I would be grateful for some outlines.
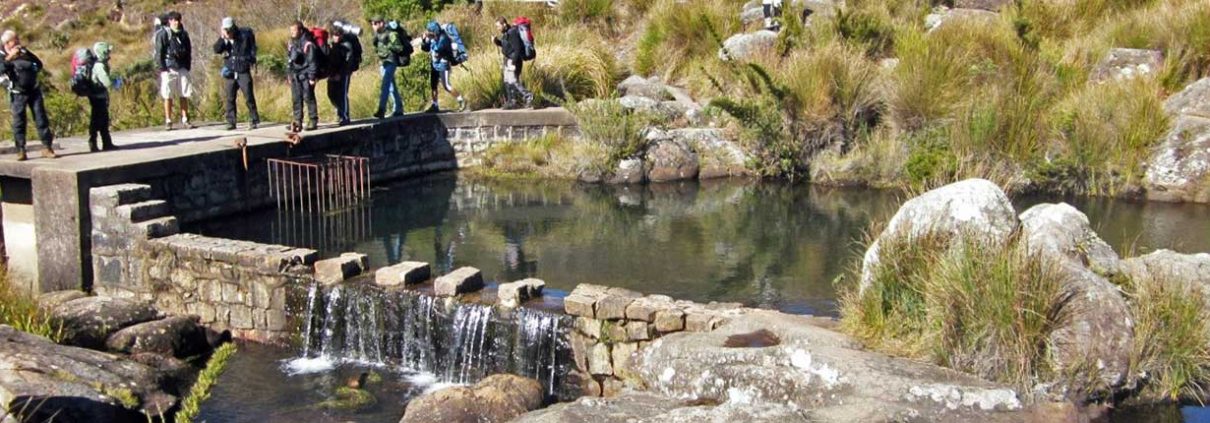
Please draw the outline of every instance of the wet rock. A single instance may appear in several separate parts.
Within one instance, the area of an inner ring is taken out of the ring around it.
[[[373,394],[366,390],[346,386],[336,388],[332,397],[321,402],[316,406],[321,409],[354,411],[367,408],[377,403],[377,399]]]
[[[161,389],[162,381],[156,371],[145,365],[113,355],[77,347],[58,345],[47,339],[22,332],[5,325],[0,325],[0,369],[6,369],[0,372],[0,409],[20,411],[22,421],[121,422],[143,422],[167,412],[177,404],[177,397]]]
[[[1159,71],[1163,65],[1163,53],[1157,50],[1113,48],[1106,55],[1094,68],[1090,77],[1090,81],[1097,82],[1115,80],[1128,80],[1138,77],[1149,75]]]
[[[1070,260],[1104,276],[1116,275],[1120,270],[1120,260],[1116,252],[1093,231],[1088,218],[1084,213],[1065,203],[1057,204],[1039,204],[1020,214],[1022,233],[1031,253],[1039,253],[1058,260]]]
[[[95,349],[104,349],[106,341],[114,332],[133,325],[153,320],[158,317],[158,312],[148,304],[131,300],[106,297],[86,297],[63,303],[51,310],[52,316],[63,323],[64,338],[62,342],[65,344]]]
[[[57,291],[45,293],[38,296],[37,301],[38,303],[43,309],[50,310],[66,302],[82,298],[88,297],[88,294],[79,290],[63,290],[61,291]]]
[[[896,421],[908,418],[924,421],[972,421],[1023,408],[1014,389],[992,383],[958,372],[911,360],[892,358],[862,350],[855,342],[844,335],[814,326],[801,317],[761,310],[740,315],[714,331],[698,333],[684,332],[666,335],[638,353],[633,363],[644,384],[653,392],[662,395],[717,404],[784,405],[794,409],[811,410],[811,418],[824,421]],[[762,348],[731,348],[726,346],[728,338],[765,330],[780,340],[778,345]]]
[[[926,237],[941,237],[951,244],[968,239],[993,245],[1005,242],[1018,225],[1016,213],[1004,192],[992,182],[981,179],[969,179],[941,187],[925,193],[904,203],[892,218],[884,230],[865,253],[862,265],[861,289],[865,288],[872,280],[874,274],[880,264],[880,245],[892,237],[905,237],[908,242]]]
[[[647,149],[646,159],[650,167],[647,174],[647,179],[653,182],[662,182],[692,179],[697,179],[699,171],[699,161],[696,153],[685,142],[677,140],[656,142]]]
[[[423,395],[409,402],[401,423],[455,422],[478,423],[503,422],[509,421],[526,412],[536,409],[542,405],[543,397],[542,387],[537,381],[513,375],[492,375],[470,387],[462,386],[447,388]]]
[[[116,332],[108,338],[106,345],[110,351],[126,353],[150,353],[179,358],[187,358],[208,352],[211,348],[205,329],[198,323],[198,316],[175,316],[159,320],[132,325]]]
[[[454,296],[477,291],[483,288],[484,284],[481,271],[473,267],[462,267],[450,273],[437,278],[434,284],[435,292],[436,296]]]
[[[375,272],[375,283],[380,286],[384,286],[389,287],[393,286],[419,284],[431,278],[431,268],[429,264],[424,262],[405,261],[401,263],[380,269]]]
[[[644,161],[640,158],[630,158],[619,161],[617,168],[607,182],[610,184],[641,184],[646,182],[646,177],[644,165]]]
[[[532,278],[528,278],[520,281],[500,284],[498,288],[498,301],[500,305],[505,307],[514,308],[518,306],[522,303],[531,299],[541,297],[545,282],[539,279]]]
[[[668,92],[668,87],[663,83],[659,77],[644,78],[637,75],[632,75],[621,82],[618,86],[618,91],[620,96],[632,96],[643,97],[658,101],[663,101],[672,99],[672,95]]]
[[[314,266],[315,272],[315,279],[319,282],[325,284],[337,284],[356,276],[360,275],[368,271],[368,258],[365,254],[355,253],[344,253],[340,256],[335,258],[317,261]]]
[[[1145,187],[1147,199],[1159,201],[1210,203],[1210,118],[1191,115],[1182,115],[1174,119],[1173,126],[1153,152],[1146,167]],[[1189,104],[1188,108],[1208,108],[1197,112],[1210,112],[1210,106]],[[1210,81],[1209,77],[1202,81]]]
[[[736,60],[737,61],[746,61],[753,58],[762,52],[771,50],[776,43],[778,37],[777,32],[766,30],[759,30],[754,32],[737,34],[733,35],[725,40],[718,54],[720,59],[726,61]]]

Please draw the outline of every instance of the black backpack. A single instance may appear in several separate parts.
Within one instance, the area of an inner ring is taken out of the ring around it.
[[[347,33],[342,37],[342,41],[346,38],[350,40],[351,52],[351,61],[353,62],[348,64],[350,72],[356,71],[360,69],[360,65],[363,58],[363,49],[359,37],[351,33]]]

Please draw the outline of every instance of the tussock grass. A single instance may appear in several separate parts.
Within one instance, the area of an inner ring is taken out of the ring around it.
[[[738,32],[743,28],[739,19],[739,10],[743,2],[738,0],[704,0],[690,3],[673,0],[656,0],[650,7],[647,26],[639,41],[633,64],[635,72],[642,75],[658,74],[669,80],[674,80],[691,71],[695,59],[712,58],[716,57],[721,41],[730,35]]]
[[[49,313],[41,308],[34,297],[16,287],[10,282],[5,269],[0,268],[0,324],[7,325],[21,331],[48,338],[56,342],[60,341],[64,336],[62,324],[51,317]]]
[[[574,178],[576,169],[572,152],[575,147],[572,141],[556,134],[548,134],[541,137],[521,142],[502,143],[495,145],[483,153],[481,167],[469,169],[470,173],[499,178]]]
[[[1048,336],[1065,319],[1060,311],[1065,299],[1061,286],[1063,279],[1055,264],[1028,254],[1022,242],[1014,239],[1006,246],[982,244],[976,241],[951,244],[949,239],[938,237],[908,241],[902,237],[880,244],[881,264],[867,288],[846,287],[841,298],[842,328],[873,349],[887,353],[921,359],[1013,385],[1027,392],[1035,380],[1049,376],[1055,371],[1049,352]]]
[[[1132,373],[1145,375],[1141,395],[1149,399],[1176,401],[1184,400],[1202,402],[1207,398],[1207,389],[1210,385],[1210,312],[1205,291],[1189,282],[1162,275],[1160,277],[1129,281],[1125,287],[1135,321],[1135,330]]]

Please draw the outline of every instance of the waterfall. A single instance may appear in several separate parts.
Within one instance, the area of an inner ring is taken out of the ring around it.
[[[301,359],[325,358],[333,361],[350,361],[376,365],[399,366],[413,371],[431,373],[441,382],[468,384],[495,373],[512,373],[538,380],[549,394],[564,399],[575,398],[577,389],[562,383],[571,369],[571,354],[567,331],[571,317],[532,309],[505,310],[486,305],[433,297],[410,291],[385,291],[377,287],[358,285],[339,285],[330,287],[313,286],[308,293],[303,326]]]

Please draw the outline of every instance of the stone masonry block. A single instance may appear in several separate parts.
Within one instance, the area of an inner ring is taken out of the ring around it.
[[[626,309],[634,300],[642,295],[632,291],[612,288],[607,291],[606,296],[596,302],[595,309],[595,316],[599,319],[622,319],[626,318]]]
[[[667,310],[662,310],[656,313],[655,327],[658,332],[665,333],[674,332],[684,330],[685,326],[685,314],[682,310],[676,309],[671,309]]]
[[[577,317],[574,322],[573,325],[577,332],[595,340],[602,338],[602,322],[593,318],[585,317]]]
[[[574,292],[564,298],[564,309],[566,313],[570,315],[591,318],[595,317],[594,309],[597,297],[576,294]]]
[[[140,235],[143,239],[153,239],[173,235],[179,233],[179,223],[176,217],[172,216],[168,216],[137,223],[134,225],[136,233]]]
[[[593,375],[612,375],[614,371],[611,360],[612,359],[609,345],[602,343],[597,343],[591,347],[588,358],[589,372]]]
[[[161,200],[150,200],[132,204],[118,206],[114,208],[117,215],[123,218],[128,218],[132,222],[141,222],[153,219],[167,216],[170,212],[169,204],[165,201]]]
[[[109,209],[122,205],[131,204],[144,201],[151,199],[152,193],[151,187],[147,185],[137,184],[120,184],[91,188],[90,191],[90,205],[97,206]]]
[[[528,278],[524,280],[502,284],[498,287],[498,302],[501,306],[513,308],[530,299],[538,297],[542,295],[542,291],[545,285],[544,281],[533,278]]]
[[[450,273],[437,278],[434,285],[436,295],[441,296],[453,296],[477,291],[483,288],[484,284],[481,271],[473,267],[462,267]]]
[[[431,276],[431,267],[428,263],[420,262],[407,261],[380,269],[375,272],[375,284],[388,287],[393,286],[417,284],[428,280]]]
[[[673,303],[670,297],[659,295],[651,295],[637,299],[628,306],[626,310],[626,318],[632,320],[640,320],[646,322],[654,322],[656,313],[661,310],[669,309],[673,307]]]
[[[342,282],[350,278],[360,275],[365,269],[364,265],[366,261],[365,255],[354,253],[345,253],[339,257],[317,261],[314,266],[315,272],[315,279],[321,283],[326,284],[334,284]]]
[[[625,324],[626,334],[626,339],[630,341],[643,341],[651,339],[651,330],[653,325],[642,321],[630,321]]]
[[[637,343],[620,343],[612,345],[611,356],[615,375],[621,379],[636,378],[638,377],[631,363],[634,353],[638,351]]]
[[[623,342],[627,340],[628,336],[627,330],[624,321],[605,321],[603,324],[604,337],[611,343]]]

